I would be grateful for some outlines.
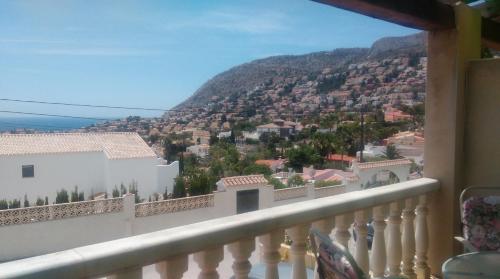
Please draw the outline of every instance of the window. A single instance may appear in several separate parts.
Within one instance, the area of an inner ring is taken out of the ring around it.
[[[22,176],[23,178],[27,178],[34,177],[34,165],[23,165],[22,168]]]

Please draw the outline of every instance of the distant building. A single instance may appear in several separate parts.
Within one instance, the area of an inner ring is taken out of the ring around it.
[[[384,120],[387,122],[395,122],[408,120],[412,120],[412,116],[401,111],[397,109],[392,108],[388,108],[384,113]]]
[[[384,140],[384,145],[393,144],[396,148],[399,154],[400,155],[406,158],[413,159],[415,163],[419,165],[423,165],[424,161],[423,154],[424,156],[424,146],[425,140],[423,134],[419,132],[405,131],[396,134]]]
[[[284,169],[285,167],[286,160],[282,159],[277,159],[279,160],[256,160],[255,164],[259,165],[263,165],[267,166],[275,173],[279,171]]]
[[[229,131],[226,131],[228,132],[220,132],[217,137],[219,138],[217,139],[222,139],[229,138],[231,137],[231,133],[233,132]]]
[[[187,151],[201,158],[204,158],[208,156],[209,154],[210,146],[207,144],[198,144],[200,145],[195,145],[187,147]]]
[[[195,143],[200,144],[209,144],[210,138],[210,134],[208,131],[200,130],[194,130],[193,132],[193,136],[192,138]]]
[[[263,125],[257,126],[257,133],[259,134],[259,138],[262,134],[269,133],[275,133],[279,136],[284,138],[294,134],[298,131],[297,127],[298,129],[299,124],[294,122],[278,119],[276,120],[275,120],[271,123]]]
[[[386,148],[386,146],[376,146],[372,144],[368,143],[370,144],[366,144],[364,149],[363,152],[363,157],[366,158],[370,158],[381,157],[385,156]],[[360,151],[357,151],[356,154],[357,159],[361,158],[360,157]]]
[[[331,154],[327,156],[327,160],[329,161],[336,162],[342,162],[347,165],[349,165],[353,162],[352,161],[356,160],[356,158],[349,156],[345,154],[344,155],[338,154]]]
[[[155,193],[163,193],[166,187],[172,192],[174,178],[179,174],[178,162],[167,165],[164,160],[157,157],[153,151],[137,133],[67,133],[59,134],[52,134],[0,135],[0,199],[22,199],[25,193],[31,201],[48,196],[50,203],[55,200],[56,192],[65,189],[70,192],[76,186],[85,193],[86,198],[93,194],[104,192],[111,194],[114,187],[123,183],[127,188],[133,182],[137,183],[139,195],[144,198]]]

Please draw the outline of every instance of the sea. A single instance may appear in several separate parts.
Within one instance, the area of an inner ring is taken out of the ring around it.
[[[26,129],[39,131],[42,132],[61,132],[73,130],[97,124],[99,122],[104,122],[90,119],[67,118],[51,117],[0,117],[0,132],[13,131]]]

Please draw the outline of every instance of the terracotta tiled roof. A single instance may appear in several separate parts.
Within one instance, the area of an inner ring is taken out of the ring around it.
[[[391,166],[402,165],[407,165],[412,163],[411,160],[407,159],[397,159],[395,160],[389,160],[373,162],[362,163],[358,163],[357,166],[360,169],[367,169],[374,168]]]
[[[70,153],[91,152],[103,152],[110,159],[140,158],[149,157],[156,157],[154,152],[137,133],[50,133],[46,134],[18,134],[0,135],[0,156],[38,154]]]
[[[342,160],[346,162],[350,162],[356,159],[357,158],[346,155],[342,156],[341,154],[330,154],[329,156],[328,154],[327,160],[334,161],[340,161]]]
[[[225,187],[232,186],[255,185],[258,184],[263,184],[267,185],[269,183],[268,182],[263,175],[249,175],[247,176],[238,176],[222,178],[222,181]]]

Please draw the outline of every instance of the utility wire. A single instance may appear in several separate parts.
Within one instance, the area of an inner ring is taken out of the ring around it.
[[[40,116],[57,117],[67,118],[78,119],[84,119],[102,121],[109,121],[112,119],[98,118],[91,117],[77,116],[64,115],[52,114],[36,113],[28,112],[10,111],[4,110],[0,110],[0,113],[18,114],[27,115],[35,115]]]
[[[12,122],[4,121],[0,120],[0,126],[8,127],[12,127],[24,129],[30,129],[34,127],[36,128],[40,128],[67,129],[79,129],[74,127],[76,126],[69,126],[63,125],[59,126],[57,125],[43,124],[37,123],[39,124],[32,124],[24,122]]]
[[[31,103],[49,105],[57,105],[70,106],[85,107],[102,108],[115,109],[134,110],[155,111],[159,111],[164,112],[169,110],[154,108],[133,107],[115,106],[100,105],[84,104],[69,103],[57,102],[50,102],[34,100],[26,100],[16,99],[4,98],[0,98],[0,101],[14,102],[27,103]]]

